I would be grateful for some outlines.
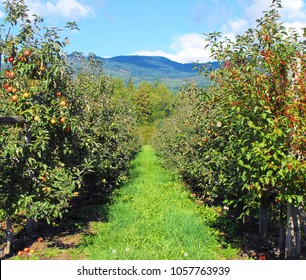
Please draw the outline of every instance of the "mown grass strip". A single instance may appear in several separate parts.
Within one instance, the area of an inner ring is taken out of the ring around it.
[[[96,234],[86,237],[83,247],[89,259],[102,260],[100,259],[110,260],[114,259],[127,260],[135,259],[142,260],[158,260],[167,259],[171,260],[190,259],[229,259],[236,258],[236,250],[228,248],[223,248],[218,241],[216,233],[209,227],[209,223],[215,215],[213,209],[197,205],[190,199],[190,193],[176,177],[162,166],[152,147],[145,145],[133,162],[132,177],[129,184],[120,189],[114,196],[113,203],[110,207],[108,223],[95,223]]]

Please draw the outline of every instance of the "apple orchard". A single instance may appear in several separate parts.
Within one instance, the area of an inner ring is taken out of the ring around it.
[[[305,245],[306,223],[305,205],[306,179],[306,60],[305,43],[296,30],[292,29],[287,30],[280,18],[281,0],[273,0],[270,8],[257,22],[257,26],[236,37],[234,41],[224,37],[218,32],[206,34],[206,48],[210,48],[212,60],[220,62],[218,69],[209,69],[209,64],[198,68],[205,78],[210,80],[209,86],[199,87],[191,82],[183,86],[176,97],[167,95],[164,88],[161,97],[155,95],[156,107],[165,107],[161,100],[169,100],[166,114],[159,109],[152,115],[152,95],[146,83],[137,92],[130,84],[122,94],[113,78],[106,76],[98,60],[92,54],[85,58],[80,53],[73,53],[72,60],[81,66],[77,72],[69,64],[63,51],[69,40],[64,34],[79,27],[73,22],[68,22],[64,29],[43,27],[43,19],[36,15],[30,16],[24,1],[4,1],[6,16],[1,31],[0,44],[1,66],[0,117],[21,117],[25,121],[12,125],[0,123],[0,194],[1,220],[6,220],[8,241],[5,254],[9,254],[13,235],[12,226],[22,215],[27,221],[25,227],[29,232],[37,220],[44,220],[51,224],[54,219],[60,219],[73,200],[81,196],[108,196],[128,179],[129,163],[141,146],[139,131],[144,132],[141,138],[153,145],[167,167],[178,173],[196,197],[200,197],[207,205],[214,207],[226,218],[225,223],[231,221],[235,226],[234,230],[252,230],[262,239],[277,247],[279,258],[291,259],[299,258]],[[154,120],[154,115],[163,117]]]

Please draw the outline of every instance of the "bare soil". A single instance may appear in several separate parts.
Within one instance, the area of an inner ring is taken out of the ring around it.
[[[6,245],[6,224],[3,220],[0,224],[0,260],[13,259],[17,256],[23,259],[29,259],[33,258],[43,260],[61,260],[82,259],[86,259],[86,256],[82,254],[76,255],[76,253],[72,254],[70,249],[76,249],[79,245],[84,235],[94,234],[94,230],[92,226],[93,222],[101,221],[101,222],[106,220],[106,202],[98,199],[96,200],[89,200],[86,198],[81,198],[73,203],[73,207],[69,211],[61,220],[56,221],[51,224],[41,221],[37,221],[37,230],[31,234],[27,234],[25,230],[25,221],[24,217],[20,216],[13,227],[14,239],[11,249],[11,254],[7,256],[3,256],[3,250]]]

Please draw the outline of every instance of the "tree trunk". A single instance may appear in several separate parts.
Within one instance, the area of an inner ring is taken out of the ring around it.
[[[285,258],[288,259],[292,259],[293,253],[293,231],[293,217],[292,219],[293,211],[293,206],[288,201],[287,210],[287,224],[286,239]]]
[[[280,205],[280,209],[279,224],[279,247],[280,259],[284,259],[285,257],[285,225],[284,212],[283,205]]]
[[[300,224],[299,209],[298,207],[294,207],[293,210],[293,215],[294,233],[295,249],[294,256],[295,258],[299,258],[301,255],[301,231]]]
[[[303,230],[303,235],[305,239],[306,233],[306,216],[304,203],[302,203],[299,207],[299,213],[301,225],[301,229]]]
[[[259,218],[259,234],[261,238],[265,239],[267,238],[268,226],[268,216],[267,205],[265,197],[265,195],[262,195],[260,203]]]
[[[300,257],[301,253],[301,244],[300,225],[298,212],[298,207],[296,207],[292,204],[288,202],[287,211],[287,226],[286,239],[286,243],[285,258],[288,259],[295,259]]]
[[[7,229],[7,242],[6,246],[4,250],[4,255],[9,255],[11,251],[11,246],[13,242],[13,238],[12,223],[11,217],[8,214],[6,219]]]
[[[245,228],[249,228],[254,226],[254,215],[251,213],[248,215],[245,214],[243,217],[243,224]]]
[[[36,221],[31,217],[30,216],[27,220],[25,228],[26,228],[26,233],[28,234],[32,234],[36,232],[37,230],[37,221]]]

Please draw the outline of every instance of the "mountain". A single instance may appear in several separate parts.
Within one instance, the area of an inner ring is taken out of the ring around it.
[[[111,58],[105,59],[104,59],[106,66],[109,62],[111,64],[118,63],[122,63],[136,66],[141,68],[145,68],[152,69],[162,72],[166,73],[165,74],[182,72],[186,73],[190,73],[194,74],[194,70],[193,69],[194,65],[195,64],[191,63],[184,64],[172,61],[164,57],[156,56],[119,56]]]
[[[191,80],[200,85],[208,84],[208,80],[202,75],[198,75],[198,70],[193,68],[197,65],[194,63],[179,63],[160,56],[142,56],[133,55],[129,56],[119,56],[108,58],[97,57],[100,61],[101,59],[105,74],[113,77],[122,79],[126,82],[131,78],[136,85],[143,81],[154,82],[158,81],[166,84],[171,90],[177,91],[185,81]],[[212,63],[212,67],[214,68],[218,67],[218,63]]]

